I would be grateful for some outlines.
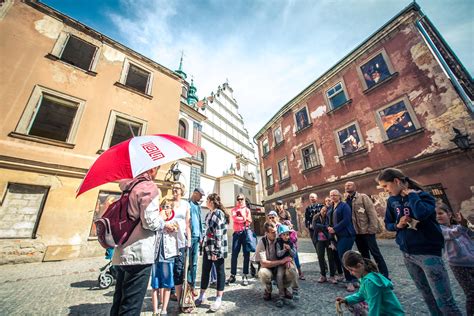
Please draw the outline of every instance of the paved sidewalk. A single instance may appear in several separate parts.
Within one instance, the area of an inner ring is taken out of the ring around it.
[[[102,290],[98,288],[97,279],[100,267],[106,264],[106,260],[101,258],[90,258],[67,261],[0,266],[0,315],[107,315],[112,301],[113,288]],[[335,311],[334,300],[336,296],[343,296],[347,294],[343,285],[318,284],[319,268],[314,250],[310,241],[306,239],[300,241],[300,257],[306,277],[306,281],[300,281],[301,291],[301,298],[297,306],[290,302],[282,308],[275,307],[274,301],[266,302],[262,300],[262,288],[257,279],[252,279],[249,286],[245,287],[238,284],[226,287],[222,310],[217,314],[266,315],[333,315]],[[395,291],[408,315],[427,315],[426,307],[407,272],[399,251],[393,240],[384,240],[379,242],[395,286]],[[450,273],[452,287],[459,306],[464,310],[465,296]],[[142,315],[151,315],[150,290],[145,299]],[[206,304],[196,310],[196,314],[206,314],[210,305]],[[170,315],[176,314],[176,303],[172,301],[168,311]],[[215,299],[215,289],[208,289],[209,303]],[[230,268],[230,258],[226,262],[228,277]]]

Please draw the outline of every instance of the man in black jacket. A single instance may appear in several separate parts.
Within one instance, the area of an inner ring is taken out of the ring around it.
[[[323,205],[319,203],[317,203],[317,194],[312,192],[309,196],[310,202],[311,204],[306,208],[305,215],[305,225],[306,227],[309,231],[313,244],[316,250],[316,242],[313,236],[314,234],[314,228],[312,227],[313,217],[318,213],[319,213]]]

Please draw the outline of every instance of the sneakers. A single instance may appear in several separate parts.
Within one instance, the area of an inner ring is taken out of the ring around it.
[[[321,276],[318,281],[318,283],[322,283],[327,282],[327,278],[325,276]]]
[[[230,276],[226,282],[227,286],[228,285],[232,283],[235,283],[236,282],[236,278],[235,275],[230,275]]]
[[[291,299],[293,299],[293,297],[292,293],[289,292],[288,289],[285,288],[284,293],[284,298]]]
[[[243,275],[242,278],[242,286],[247,286],[249,283],[247,275]]]
[[[346,290],[349,292],[353,292],[355,291],[355,287],[354,286],[352,283],[348,283],[347,286]]]
[[[337,284],[338,282],[335,277],[330,277],[328,280],[329,283],[333,284]]]
[[[264,292],[263,298],[266,302],[267,301],[271,300],[271,292],[268,292],[266,289]]]
[[[276,305],[278,308],[282,308],[284,306],[284,302],[282,298],[280,298],[276,301]]]
[[[297,300],[298,302],[300,298],[298,289],[293,289],[293,294],[292,292],[293,298],[293,300],[297,302]]]
[[[222,302],[221,300],[217,301],[216,301],[211,305],[210,309],[212,312],[216,312],[221,308]]]
[[[338,282],[344,281],[345,278],[343,274],[337,274],[339,275],[335,275],[337,276],[335,277]]]

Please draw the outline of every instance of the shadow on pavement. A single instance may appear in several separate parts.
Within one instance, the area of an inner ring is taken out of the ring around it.
[[[70,287],[79,288],[89,288],[89,290],[100,290],[100,288],[98,286],[98,281],[96,280],[83,280],[85,281],[76,282],[69,284],[72,286]]]
[[[91,304],[87,303],[88,304],[83,304],[72,306],[69,307],[69,315],[109,315],[110,309],[112,304],[102,303],[95,304]]]

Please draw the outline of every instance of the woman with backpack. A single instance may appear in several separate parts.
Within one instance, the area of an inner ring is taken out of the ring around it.
[[[117,270],[116,285],[110,315],[139,315],[141,310],[151,272],[151,267],[154,262],[155,256],[155,231],[162,229],[165,224],[164,220],[158,211],[160,202],[160,192],[153,181],[157,174],[159,167],[155,167],[139,175],[135,179],[122,180],[120,183],[120,190],[125,191],[130,190],[128,207],[127,212],[130,218],[135,219],[140,219],[126,242],[122,245],[116,246],[112,261]]]
[[[389,195],[385,217],[386,230],[396,231],[396,242],[400,248],[405,265],[416,286],[421,293],[432,315],[461,315],[451,291],[448,274],[441,256],[444,243],[444,239],[439,225],[436,220],[435,199],[429,193],[425,192],[420,184],[406,176],[400,169],[389,168],[380,172],[376,179],[379,185]]]
[[[205,294],[208,287],[212,263],[215,265],[217,273],[217,294],[215,302],[211,306],[210,310],[214,312],[218,311],[222,304],[222,297],[224,292],[225,280],[225,263],[224,261],[227,256],[228,251],[227,234],[227,227],[229,220],[229,216],[226,212],[224,207],[218,194],[213,193],[207,196],[207,206],[210,210],[205,219],[206,229],[203,242],[204,246],[202,268],[200,295],[196,301],[196,306],[200,306],[206,299]]]

